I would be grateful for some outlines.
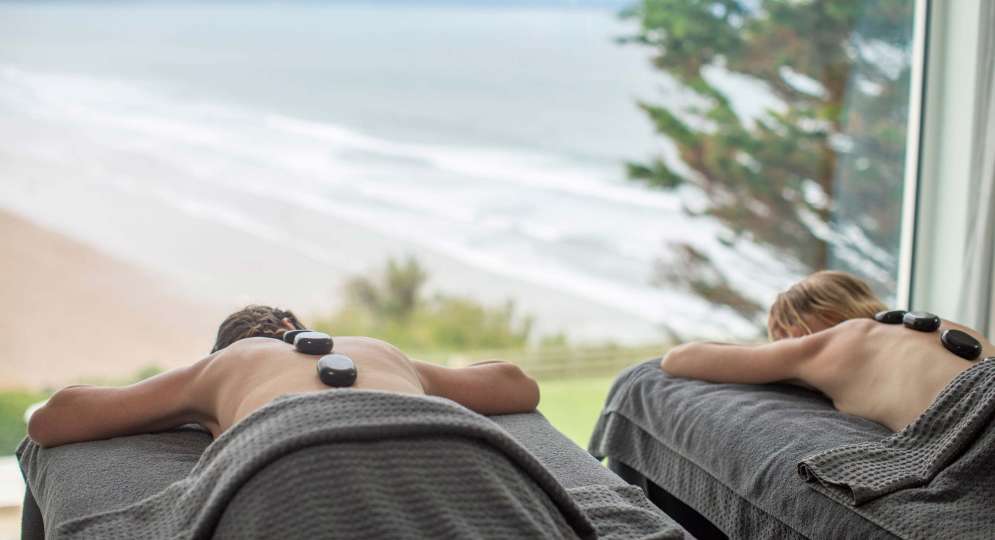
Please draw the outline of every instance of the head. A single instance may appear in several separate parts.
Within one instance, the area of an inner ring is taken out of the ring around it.
[[[251,337],[265,337],[280,338],[287,330],[302,329],[306,328],[292,312],[273,307],[258,305],[251,305],[228,316],[219,327],[214,347],[212,353],[224,348],[239,340]]]
[[[857,318],[871,318],[878,312],[888,308],[877,298],[865,282],[848,273],[835,271],[820,271],[809,276],[778,295],[770,310],[768,321],[768,334],[772,341],[792,337],[798,337],[814,333],[831,327],[844,321]]]

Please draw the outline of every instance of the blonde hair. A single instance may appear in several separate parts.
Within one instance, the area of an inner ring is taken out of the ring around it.
[[[806,335],[814,332],[806,321],[805,316],[813,317],[831,327],[849,319],[862,318],[872,318],[876,313],[887,309],[885,305],[878,299],[864,281],[848,273],[836,271],[821,271],[812,274],[778,295],[770,310],[768,321],[768,334],[771,341],[789,337],[791,328],[800,328]]]

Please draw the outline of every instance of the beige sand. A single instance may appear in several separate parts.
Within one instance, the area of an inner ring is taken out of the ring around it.
[[[21,511],[20,507],[9,507],[7,508],[0,508],[0,540],[15,540],[21,537],[20,523],[21,515]]]
[[[10,213],[0,211],[0,379],[0,387],[54,387],[95,378],[127,378],[145,366],[153,365],[166,368],[187,364],[200,358],[210,349],[216,327],[226,310],[192,301],[155,274],[114,259],[89,247],[47,230]]]

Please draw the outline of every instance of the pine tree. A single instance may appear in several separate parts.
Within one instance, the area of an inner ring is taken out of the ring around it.
[[[729,243],[754,242],[771,249],[796,274],[832,267],[850,270],[868,279],[883,296],[893,295],[900,223],[909,81],[913,4],[912,0],[645,0],[622,14],[639,22],[639,30],[622,41],[652,47],[654,65],[694,96],[682,104],[640,102],[659,134],[675,145],[682,167],[660,155],[641,163],[627,163],[628,177],[662,190],[692,185],[706,195],[708,206],[700,212],[722,222],[732,234]],[[671,247],[679,264],[660,265],[660,282],[684,287],[712,302],[730,306],[746,318],[759,321],[764,310],[755,297],[732,286],[726,270],[717,267],[705,252],[690,242]],[[761,83],[780,106],[755,118],[744,118],[716,82],[715,72],[741,74]]]

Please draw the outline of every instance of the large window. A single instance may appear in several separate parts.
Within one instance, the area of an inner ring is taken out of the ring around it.
[[[669,0],[580,3],[552,1],[512,5],[495,2],[314,3],[59,2],[0,3],[0,203],[8,248],[4,348],[0,374],[29,403],[56,386],[84,380],[125,381],[144,373],[192,362],[209,350],[217,323],[229,311],[255,301],[294,309],[308,323],[336,334],[365,334],[389,340],[414,356],[454,364],[497,355],[522,363],[543,381],[543,410],[582,444],[613,375],[624,365],[659,354],[678,338],[762,339],[766,308],[775,293],[815,269],[840,268],[865,277],[888,302],[896,298],[903,232],[903,197],[911,117],[915,5],[912,0]],[[20,419],[11,421],[1,454],[21,435]],[[61,331],[58,341],[33,337],[54,327]]]

